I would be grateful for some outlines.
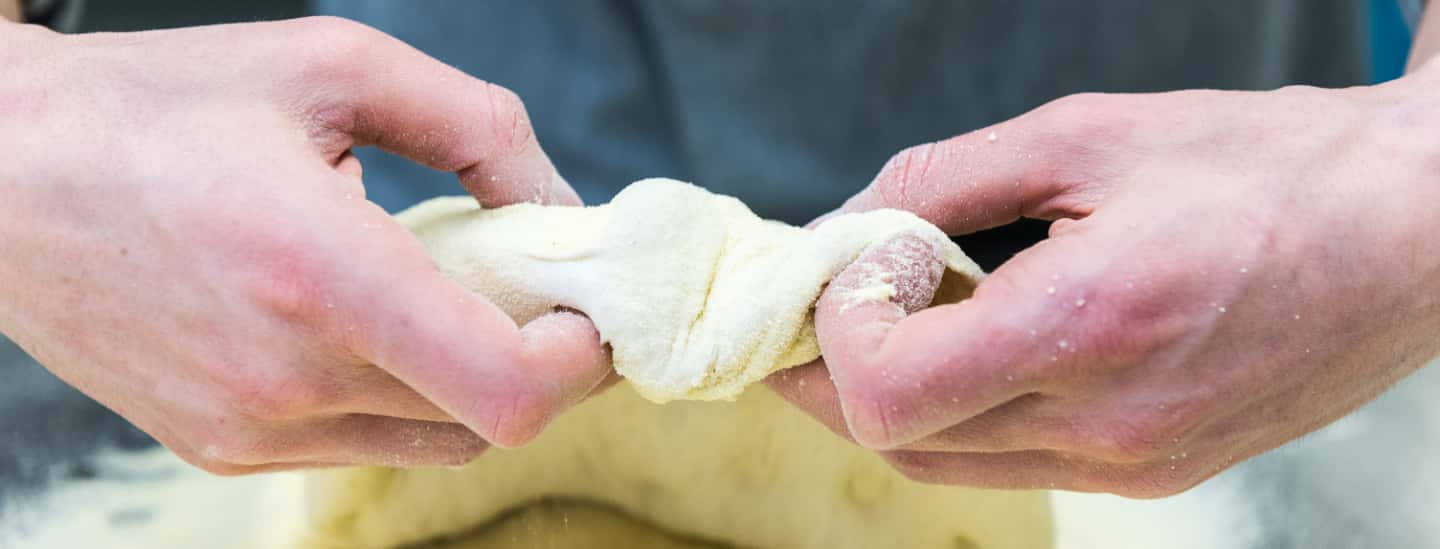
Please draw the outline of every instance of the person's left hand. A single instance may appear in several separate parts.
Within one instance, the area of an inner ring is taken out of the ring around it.
[[[844,212],[887,207],[913,211],[952,234],[967,233],[1026,217],[1055,220],[1050,238],[1005,263],[964,302],[905,315],[906,291],[890,302],[853,306],[839,297],[860,278],[855,268],[836,279],[818,304],[816,324],[825,361],[772,376],[770,386],[842,435],[879,452],[904,474],[922,481],[1002,488],[1056,488],[1154,498],[1183,491],[1235,463],[1328,424],[1376,396],[1440,352],[1440,190],[1440,63],[1426,71],[1382,86],[1336,90],[1295,87],[1271,92],[1190,91],[1149,95],[1084,95],[1065,98],[1009,122],[898,154]],[[884,253],[860,261],[887,261]]]

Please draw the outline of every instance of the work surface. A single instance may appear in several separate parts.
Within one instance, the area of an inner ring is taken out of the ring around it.
[[[1440,466],[1440,366],[1421,371],[1363,410],[1309,437],[1244,464],[1183,495],[1160,501],[1132,501],[1108,496],[1057,494],[1056,505],[1061,548],[1187,548],[1224,549],[1440,547]],[[174,529],[208,533],[212,541],[238,542],[251,527],[260,483],[255,478],[221,479],[181,465],[164,452],[146,451],[154,444],[128,424],[48,374],[12,345],[0,339],[0,434],[0,547],[60,547],[76,541],[103,539],[106,547],[153,547],[156,533]]]

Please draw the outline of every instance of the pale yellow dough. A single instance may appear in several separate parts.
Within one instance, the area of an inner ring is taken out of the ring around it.
[[[964,298],[982,273],[939,230],[906,212],[883,211],[835,217],[812,231],[758,219],[736,200],[669,180],[646,180],[628,187],[611,204],[587,209],[523,205],[482,211],[467,199],[437,199],[400,214],[447,274],[491,299],[522,324],[560,304],[586,312],[613,348],[616,369],[629,380],[562,415],[533,442],[521,449],[489,451],[464,468],[359,468],[277,477],[271,502],[300,502],[300,509],[274,508],[273,546],[304,548],[391,548],[404,546],[526,548],[698,547],[817,548],[1047,548],[1052,542],[1049,496],[1041,492],[999,492],[920,484],[895,473],[881,458],[834,435],[766,389],[740,390],[776,370],[809,361],[819,355],[810,314],[824,284],[870,247],[907,233],[929,242],[948,270],[942,302]],[[880,290],[865,288],[866,299],[889,299],[881,276]]]
[[[966,293],[983,274],[940,230],[906,211],[885,210],[834,217],[812,231],[758,218],[737,200],[672,180],[648,179],[627,186],[610,204],[589,208],[518,205],[482,212],[470,198],[442,198],[419,204],[398,216],[419,238],[444,272],[493,301],[522,324],[561,305],[586,312],[613,349],[614,368],[651,401],[730,399],[774,371],[819,357],[809,314],[826,283],[868,248],[911,233],[928,243]],[[885,292],[868,292],[872,298],[889,299]]]

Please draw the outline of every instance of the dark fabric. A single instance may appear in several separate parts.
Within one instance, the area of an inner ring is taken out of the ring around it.
[[[364,21],[474,75],[514,89],[526,100],[542,144],[587,201],[603,201],[628,182],[647,176],[675,176],[743,199],[763,215],[799,223],[834,207],[865,184],[890,155],[906,146],[947,137],[1012,117],[1060,96],[1084,91],[1133,92],[1197,88],[1267,89],[1294,83],[1334,86],[1362,84],[1368,79],[1367,3],[1348,0],[1068,0],[1038,1],[921,0],[907,1],[536,0],[527,2],[319,0],[318,10]],[[436,194],[459,192],[452,178],[404,163],[363,154],[372,197],[392,210]]]
[[[26,23],[39,24],[63,32],[73,31],[77,26],[84,2],[84,0],[22,0],[22,21]]]

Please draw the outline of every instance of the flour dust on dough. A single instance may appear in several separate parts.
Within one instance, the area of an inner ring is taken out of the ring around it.
[[[521,324],[562,305],[586,312],[613,350],[616,370],[629,380],[565,412],[531,443],[519,449],[491,449],[463,468],[358,468],[274,476],[265,504],[272,517],[267,546],[311,549],[424,547],[445,548],[659,548],[744,547],[783,549],[890,547],[1044,549],[1052,544],[1049,498],[1045,492],[987,491],[916,483],[899,474],[876,454],[850,444],[764,388],[741,390],[778,369],[810,361],[819,355],[811,316],[814,303],[828,281],[870,248],[902,235],[918,235],[947,269],[936,301],[949,303],[967,297],[982,274],[938,229],[906,212],[882,211],[836,216],[811,231],[759,219],[738,201],[670,180],[644,180],[624,189],[609,205],[588,208],[518,205],[483,211],[469,199],[436,199],[397,216],[419,237],[445,273],[493,301]],[[870,272],[852,299],[894,298],[893,275]]]
[[[613,349],[614,368],[642,394],[653,401],[733,399],[745,387],[780,369],[808,362],[820,355],[811,320],[812,307],[827,282],[869,248],[909,233],[926,242],[966,294],[983,273],[938,228],[905,211],[883,210],[837,216],[810,231],[757,217],[738,200],[673,180],[647,179],[626,187],[607,205],[595,207],[551,207],[526,204],[483,211],[468,197],[432,199],[397,216],[417,235],[444,272],[495,303],[523,323],[563,305],[586,313]],[[894,294],[871,290],[867,295],[881,300]]]

